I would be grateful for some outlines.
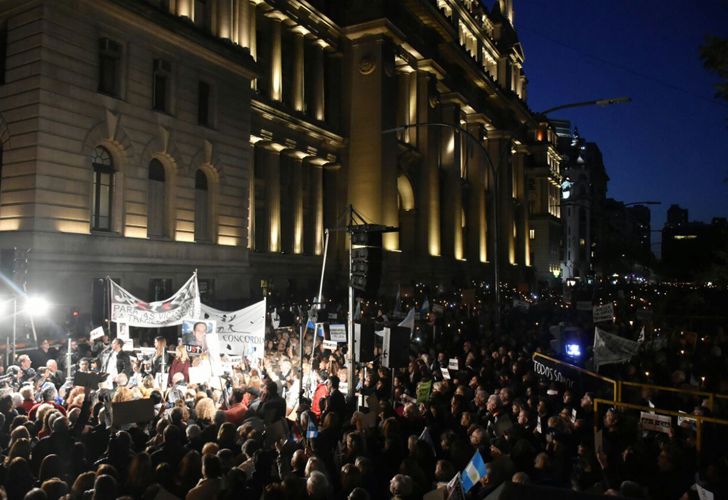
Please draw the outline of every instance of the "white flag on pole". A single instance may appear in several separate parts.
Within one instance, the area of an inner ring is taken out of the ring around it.
[[[623,338],[595,327],[595,332],[593,349],[595,370],[598,370],[602,366],[607,364],[622,363],[630,360],[637,352],[639,348],[639,342]]]
[[[408,328],[413,331],[415,327],[415,309],[411,308],[407,315],[397,326],[402,327]]]

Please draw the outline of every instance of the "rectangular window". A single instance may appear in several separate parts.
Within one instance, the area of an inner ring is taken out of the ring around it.
[[[172,296],[172,279],[166,278],[158,278],[156,279],[150,279],[149,283],[150,289],[149,298],[150,296],[150,301],[159,301],[164,300]]]
[[[120,79],[121,77],[121,66],[122,48],[120,43],[106,38],[101,38],[99,41],[99,73],[98,92],[115,97],[119,97],[121,89]]]
[[[94,230],[107,231],[111,230],[111,213],[113,186],[113,169],[107,166],[94,164],[94,182],[92,227]]]
[[[171,62],[160,59],[155,59],[153,69],[153,94],[152,92],[153,101],[152,108],[157,111],[168,113],[170,108],[169,102],[170,98]]]
[[[198,85],[198,124],[205,126],[210,126],[210,99],[211,95],[210,86],[207,82],[200,81]]]

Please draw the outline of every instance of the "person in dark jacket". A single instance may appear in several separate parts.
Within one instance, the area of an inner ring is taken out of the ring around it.
[[[275,382],[269,380],[263,387],[261,394],[261,404],[258,410],[258,414],[264,421],[267,424],[275,422],[285,417],[286,411],[286,405],[285,401],[277,392],[277,386]]]

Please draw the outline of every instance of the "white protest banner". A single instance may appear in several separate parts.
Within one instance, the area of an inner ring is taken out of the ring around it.
[[[640,412],[640,426],[642,430],[654,431],[664,433],[669,433],[671,426],[671,417],[667,415],[659,415],[647,412]]]
[[[347,342],[347,338],[346,325],[342,324],[331,324],[329,328],[330,340],[336,342]]]
[[[576,301],[576,310],[579,311],[592,311],[593,306],[591,301]]]
[[[456,358],[450,358],[448,364],[448,369],[453,370],[459,370],[459,360]]]
[[[449,380],[451,379],[450,374],[448,368],[441,367],[440,369],[444,380]]]
[[[607,304],[593,307],[593,322],[596,323],[607,321],[612,321],[614,318],[614,310],[612,302]]]
[[[323,349],[328,350],[335,350],[339,347],[338,346],[337,342],[330,340],[323,340]]]
[[[228,312],[218,310],[202,304],[202,317],[216,321],[217,325],[217,332],[219,336],[221,352],[225,354],[242,355],[250,359],[258,359],[263,357],[264,351],[266,307],[266,299],[240,310]]]
[[[99,326],[99,327],[93,329],[90,333],[90,341],[92,342],[99,338],[103,337],[105,334],[103,327]]]
[[[595,327],[595,332],[593,350],[594,364],[597,371],[600,366],[608,364],[628,362],[637,352],[640,344],[638,342],[620,337]]]
[[[183,320],[199,318],[200,312],[200,298],[196,272],[174,295],[166,300],[148,303],[135,297],[112,280],[110,280],[111,296],[111,321],[118,323],[124,323],[130,326],[153,328],[180,325]]]

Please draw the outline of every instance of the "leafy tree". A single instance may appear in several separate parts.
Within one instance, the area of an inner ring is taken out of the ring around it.
[[[714,35],[707,35],[704,43],[700,49],[700,56],[704,66],[708,70],[716,74],[721,78],[720,82],[716,84],[716,97],[723,100],[728,101],[728,40]]]

